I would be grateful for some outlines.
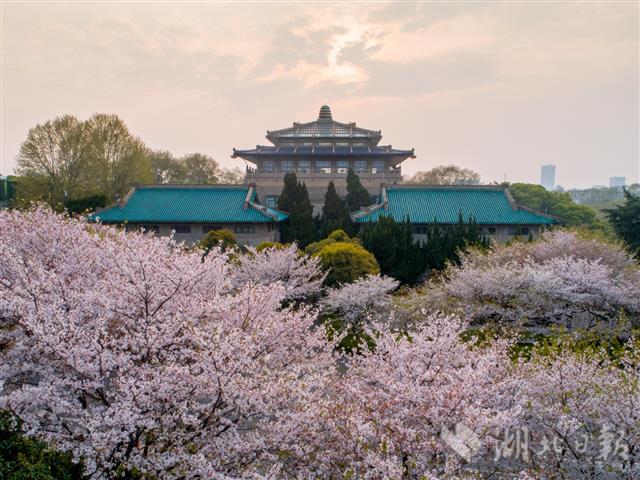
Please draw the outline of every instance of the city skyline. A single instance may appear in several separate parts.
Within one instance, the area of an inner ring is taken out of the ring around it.
[[[519,181],[538,183],[541,164],[557,165],[556,183],[566,188],[585,188],[606,182],[610,176],[625,176],[628,183],[638,182],[638,3],[607,4],[441,4],[437,3],[344,5],[322,4],[78,4],[2,3],[2,77],[1,174],[11,173],[19,147],[30,127],[66,113],[85,119],[95,112],[116,113],[150,148],[172,151],[176,156],[198,151],[212,156],[224,166],[244,168],[243,161],[231,159],[232,148],[264,143],[264,125],[279,128],[313,119],[322,103],[330,105],[336,119],[383,131],[382,143],[415,147],[416,158],[403,163],[404,175],[450,163],[479,172],[484,182]]]

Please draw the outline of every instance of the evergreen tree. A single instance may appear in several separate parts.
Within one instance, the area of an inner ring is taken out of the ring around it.
[[[293,208],[290,216],[289,223],[294,240],[298,242],[298,245],[302,248],[315,241],[317,237],[317,233],[316,226],[313,219],[313,207],[310,200],[306,184],[303,182],[302,184],[298,183],[298,195],[296,203]]]
[[[360,237],[365,248],[374,254],[379,264],[382,273],[393,277],[405,284],[414,284],[424,269],[423,254],[419,244],[413,240],[413,228],[408,218],[403,223],[397,223],[392,217],[381,216],[376,223],[365,225],[361,232]]]
[[[281,232],[283,242],[288,243],[296,242],[302,248],[316,240],[316,227],[313,217],[313,208],[309,198],[308,192],[305,184],[298,181],[295,173],[291,172],[285,175],[284,180],[284,186],[277,204],[278,209],[289,213],[289,218],[287,224],[283,225]]]
[[[457,224],[451,227],[442,227],[438,224],[436,218],[427,230],[427,240],[423,246],[424,256],[424,263],[427,271],[436,271],[443,270],[446,266],[448,262],[455,264],[459,264],[460,260],[460,253],[464,251],[470,246],[489,247],[489,240],[483,236],[481,234],[475,218],[471,217],[466,225],[462,215],[460,213]]]
[[[325,197],[320,226],[320,237],[325,238],[332,232],[336,230],[341,229],[351,235],[353,232],[353,226],[347,209],[344,202],[337,193],[333,181],[330,181]]]
[[[292,203],[295,199],[297,194],[298,184],[297,178],[295,172],[290,172],[285,174],[284,179],[284,184],[283,189],[279,197],[278,196],[277,207],[278,209],[285,212],[290,212]]]
[[[358,210],[371,204],[371,200],[370,195],[366,188],[362,185],[358,176],[352,169],[348,169],[347,178],[347,191],[346,202],[350,213],[351,212]]]
[[[624,191],[625,203],[613,209],[604,210],[616,233],[627,245],[632,252],[640,259],[640,195],[634,195],[626,189]]]

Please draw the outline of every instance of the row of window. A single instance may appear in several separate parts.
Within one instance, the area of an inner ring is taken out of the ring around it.
[[[294,171],[298,173],[311,173],[313,167],[313,172],[318,173],[341,173],[346,174],[349,167],[349,160],[338,160],[334,162],[330,160],[317,160],[313,162],[309,160],[297,160],[297,169],[294,169],[294,160],[264,160],[260,171],[270,173],[281,172],[285,173]],[[384,160],[372,160],[370,170],[366,160],[355,160],[351,166],[356,173],[383,173],[386,169]]]
[[[512,236],[528,236],[530,233],[530,229],[527,227],[520,227],[516,228],[509,228],[507,233]],[[496,235],[497,231],[496,227],[488,227],[480,229],[483,235]],[[414,234],[427,234],[428,230],[428,226],[415,226],[413,229]]]
[[[509,236],[528,236],[531,230],[527,227],[517,227],[506,230]],[[234,227],[234,232],[238,234],[248,234],[255,233],[255,225],[239,225]],[[174,225],[170,228],[177,234],[190,234],[193,228],[189,225]],[[265,205],[270,208],[276,208],[278,196],[265,196]],[[205,234],[211,231],[223,229],[221,225],[206,225],[202,227],[202,232]],[[429,226],[414,226],[413,230],[414,234],[427,234]],[[496,227],[487,227],[481,229],[482,234],[489,235],[495,235],[497,231]],[[150,232],[159,233],[159,225],[145,225],[141,227]],[[271,230],[276,227],[270,224],[268,230]]]
[[[189,225],[173,225],[169,228],[177,234],[190,234],[192,231],[192,227]],[[251,233],[255,233],[255,225],[239,225],[234,227],[235,233],[244,234]],[[215,230],[219,230],[225,228],[225,227],[218,225],[206,225],[202,227],[202,232],[205,234]],[[143,225],[142,228],[146,231],[155,233],[159,233],[159,225]]]
[[[277,147],[298,147],[302,146],[309,147],[315,146],[320,147],[369,147],[370,143],[368,142],[354,141],[356,142],[345,142],[341,141],[337,142],[307,142],[309,141],[301,142],[287,142],[279,141]]]

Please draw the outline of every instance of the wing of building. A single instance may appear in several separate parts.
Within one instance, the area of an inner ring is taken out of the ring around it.
[[[379,145],[382,138],[382,132],[359,127],[354,123],[344,123],[333,120],[329,106],[321,107],[317,120],[305,123],[295,123],[289,128],[267,131],[266,137],[273,145],[266,146],[260,145],[250,149],[233,149],[233,158],[241,158],[248,162],[245,183],[257,183],[259,196],[268,207],[275,207],[283,186],[283,178],[286,172],[295,172],[299,180],[306,184],[315,212],[321,209],[329,182],[333,181],[339,195],[345,197],[347,169],[351,168],[357,173],[363,185],[373,197],[377,195],[382,184],[393,184],[402,180],[400,164],[408,158],[415,158],[414,150],[395,149],[390,145]]]
[[[398,222],[409,220],[413,226],[415,240],[425,241],[429,224],[450,225],[457,224],[462,216],[463,222],[468,222],[472,219],[479,225],[484,235],[498,241],[507,241],[517,236],[537,236],[547,227],[559,223],[558,218],[531,210],[516,203],[506,188],[498,186],[462,186],[395,185],[382,187],[377,203],[367,208],[352,214],[353,221],[360,224],[377,221],[381,216],[389,216]]]
[[[239,243],[253,246],[266,241],[274,242],[279,240],[279,231],[277,224],[287,219],[287,214],[257,203],[255,185],[145,185],[134,187],[124,199],[117,205],[97,211],[90,216],[89,220],[112,224],[125,224],[129,230],[144,228],[162,235],[168,235],[174,230],[176,240],[194,244],[210,231],[226,228],[234,232]]]

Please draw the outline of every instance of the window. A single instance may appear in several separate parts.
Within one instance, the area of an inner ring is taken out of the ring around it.
[[[384,173],[385,171],[385,164],[384,160],[373,160],[372,165],[372,173]]]
[[[367,164],[366,160],[356,160],[354,163],[354,169],[355,173],[366,173],[367,171]]]
[[[514,228],[509,228],[508,233],[513,236],[528,236],[530,231],[529,228],[525,227],[518,227]]]
[[[487,230],[489,235],[495,235],[496,233],[496,227],[488,227]]]
[[[293,170],[293,161],[291,160],[281,160],[280,165],[280,171],[283,172],[292,172]]]
[[[251,225],[240,225],[235,227],[235,233],[240,234],[244,234],[255,233],[255,226]]]
[[[315,172],[324,173],[331,173],[331,162],[328,160],[316,160],[315,165]]]
[[[308,160],[300,160],[298,163],[298,172],[301,173],[309,173],[311,172],[310,161]]]
[[[274,162],[273,160],[267,160],[263,161],[263,171],[266,172],[272,173],[275,169]]]
[[[348,169],[348,161],[346,160],[338,160],[337,163],[337,173],[347,173]]]
[[[414,234],[426,234],[427,232],[427,227],[425,226],[415,226],[414,229]]]
[[[206,225],[204,226],[203,227],[203,233],[208,233],[212,231],[221,230],[222,228],[222,226],[218,225]]]
[[[157,225],[142,225],[141,228],[146,232],[160,233],[159,232],[159,226]]]
[[[191,227],[188,225],[173,225],[171,228],[175,233],[180,234],[187,234],[191,233]]]
[[[277,201],[278,197],[276,196],[266,196],[265,199],[265,206],[269,208],[276,208],[277,205]]]

